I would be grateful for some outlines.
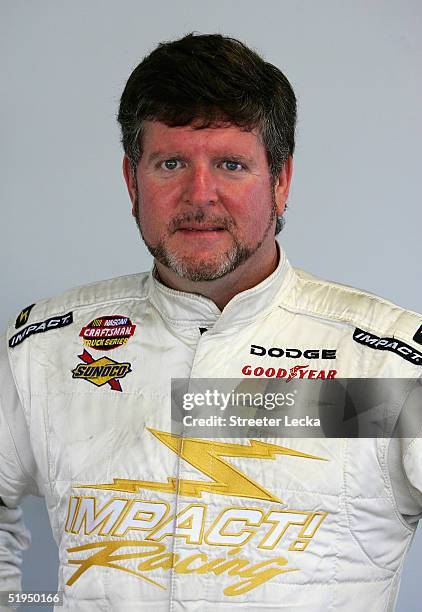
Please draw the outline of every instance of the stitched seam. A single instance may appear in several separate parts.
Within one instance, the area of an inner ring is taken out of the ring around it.
[[[338,314],[331,311],[323,314],[323,313],[309,309],[290,307],[284,304],[280,304],[279,306],[287,310],[296,314],[310,315],[323,320],[334,320],[345,324],[349,324],[354,327],[362,325],[365,327],[371,327],[371,331],[380,335],[380,338],[386,331],[371,324],[369,325],[362,319],[360,319],[356,314],[347,316]],[[394,338],[403,342],[409,342],[408,338],[401,337],[395,335]]]
[[[337,576],[339,564],[339,549],[340,527],[341,513],[342,507],[346,505],[344,500],[345,494],[345,482],[344,478],[345,458],[345,446],[347,441],[343,439],[342,467],[343,477],[342,486],[340,491],[339,500],[339,509],[338,507],[339,516],[336,522],[335,541],[335,559],[333,565],[333,585],[331,601],[328,608],[335,609],[336,588],[337,582]]]
[[[211,321],[204,319],[174,319],[168,316],[161,308],[157,306],[154,302],[151,301],[149,302],[152,306],[160,315],[165,321],[172,324],[177,327],[192,327],[200,325],[200,324],[204,325],[208,325]],[[218,320],[218,318],[215,319]]]
[[[374,561],[366,551],[356,534],[354,532],[351,525],[351,518],[347,502],[345,508],[346,510],[347,526],[350,533],[352,537],[355,541],[367,560],[371,563],[371,565],[375,567],[379,570],[390,573],[390,579],[394,575],[394,571],[383,567]],[[346,457],[344,463],[345,468],[344,475],[346,480]]]
[[[48,486],[51,498],[53,499],[56,506],[58,506],[60,502],[60,497],[58,493],[56,493],[53,483],[52,474],[53,466],[51,458],[52,453],[51,446],[52,442],[51,438],[48,434],[49,410],[49,398],[47,394],[46,399],[45,406],[42,412],[42,417],[44,429],[46,461],[47,465],[47,472]],[[54,512],[51,524],[53,530],[53,522],[55,525],[56,533],[60,534],[60,522],[58,512]],[[48,377],[44,376],[44,383],[48,393]],[[40,347],[40,351],[44,351],[43,357],[45,357],[45,347]]]
[[[317,586],[324,587],[330,589],[334,586],[330,583],[324,582],[308,582],[304,583],[296,582],[288,582],[277,581],[272,577],[272,582],[283,586],[284,587],[294,586],[307,587],[311,588]],[[387,578],[365,579],[358,580],[346,579],[342,579],[338,581],[338,585],[345,584],[362,584],[380,583],[390,581],[392,577],[385,577]]]
[[[407,477],[407,474],[405,474],[405,480],[406,486],[410,495],[415,502],[416,502],[419,506],[421,501],[418,497],[413,490],[412,486]],[[417,439],[422,435],[422,425],[418,432],[416,437],[410,442],[403,456],[403,465],[406,458],[406,457],[411,449],[415,444]]]
[[[391,437],[387,444],[380,460],[380,465],[383,473],[389,500],[391,501],[395,514],[399,521],[410,533],[414,532],[415,528],[408,524],[399,510],[391,481],[388,465],[388,453],[391,442]],[[420,502],[411,490],[407,477],[405,476],[405,484],[411,497],[419,504]],[[378,459],[378,452],[377,457]]]
[[[96,301],[85,303],[85,302],[72,305],[71,301],[63,310],[58,312],[54,311],[58,314],[65,313],[69,308],[81,310],[89,308],[93,306],[105,306],[110,304],[121,303],[129,301],[147,301],[149,297],[145,296],[124,296],[126,297],[113,298],[103,301]]]
[[[24,406],[23,395],[18,385],[14,370],[12,366],[12,363],[8,347],[6,347],[6,352],[9,365],[12,376],[22,409],[26,427],[28,428],[28,433],[30,438],[30,430],[26,421],[24,410]],[[8,422],[7,425],[9,434],[13,444],[13,448],[19,465],[21,469],[23,475],[27,477],[35,486],[35,490],[39,490],[38,489],[37,483],[33,476],[28,472],[24,466],[19,456],[16,444],[12,434]],[[29,413],[30,415],[30,408]]]
[[[301,278],[299,274],[298,276],[301,282],[312,284],[321,287],[327,286],[332,287],[339,290],[356,295],[360,295],[368,298],[371,302],[380,303],[384,304],[400,311],[405,310],[400,307],[392,302],[381,297],[362,290],[337,283],[330,281],[305,278]],[[415,315],[420,319],[420,314],[415,311],[407,310],[405,312]]]
[[[421,426],[416,436],[409,443],[403,455],[403,465],[404,465],[405,460],[408,453],[415,444],[417,439],[422,435],[422,426]],[[407,474],[405,474],[406,478],[405,479],[406,486],[411,497],[419,506],[420,504],[420,500],[413,490],[412,486],[407,477]],[[419,378],[422,380],[422,374]]]
[[[186,327],[190,328],[195,326],[204,325],[209,325],[210,321],[205,319],[178,319],[172,318],[167,314],[157,305],[154,302],[150,301],[151,304],[165,321],[172,324],[175,327]],[[262,320],[281,306],[275,304],[267,310],[258,313],[253,317],[242,319],[238,319],[229,327],[223,330],[219,330],[217,334],[225,335],[232,330],[243,326],[248,323],[252,323],[259,320]],[[218,315],[212,323],[215,324],[219,321],[221,315]],[[213,329],[207,330],[212,333]]]
[[[95,306],[102,306],[117,303],[121,303],[129,301],[147,301],[148,297],[147,295],[143,296],[135,295],[126,295],[128,296],[111,298],[105,300],[85,302],[86,301],[79,302],[70,300],[61,305],[60,309],[53,308],[54,300],[64,296],[59,296],[56,298],[47,299],[38,303],[40,307],[43,306],[44,308],[42,312],[40,312],[40,317],[44,320],[48,315],[48,313],[53,313],[58,316],[58,315],[67,313],[71,308],[72,311],[78,311]],[[74,289],[82,289],[83,286]],[[103,282],[105,281],[99,281],[99,284]],[[43,321],[34,321],[38,323]]]
[[[319,495],[323,497],[330,497],[339,498],[339,493],[334,494],[326,493],[319,491],[312,491],[292,489],[288,489],[283,486],[283,491],[299,494],[314,495]],[[351,500],[357,499],[366,500],[370,500],[379,499],[384,500],[385,498],[381,496],[379,497],[350,497],[346,495],[344,497]],[[75,482],[67,479],[55,479],[55,482],[59,482],[70,483]]]
[[[298,274],[299,282],[325,288],[327,285],[334,288],[349,294],[366,297],[371,304],[381,304],[398,311],[398,314],[405,312],[416,316],[420,319],[420,314],[410,310],[404,310],[392,302],[384,299],[380,297],[363,291],[327,281],[323,281],[310,279],[303,279]],[[327,318],[331,318],[335,320],[353,324],[354,326],[364,324],[364,319],[356,314],[347,316],[339,315],[331,310],[325,313],[320,310],[313,310],[312,307],[301,308],[290,306],[285,302],[280,302],[282,306],[295,312],[303,314],[310,314],[322,319]],[[370,328],[381,335],[385,332],[376,325]],[[409,342],[408,338],[401,341]],[[396,339],[402,339],[400,336]]]

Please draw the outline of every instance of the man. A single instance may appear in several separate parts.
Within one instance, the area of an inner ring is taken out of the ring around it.
[[[422,372],[421,317],[365,292],[320,280],[292,268],[274,237],[280,231],[291,179],[296,107],[294,92],[283,74],[240,42],[220,35],[189,36],[159,46],[134,70],[123,92],[119,114],[125,152],[123,168],[134,216],[155,264],[152,272],[98,282],[28,307],[11,323],[1,356],[0,465],[0,590],[19,589],[19,553],[28,543],[18,505],[25,493],[44,495],[60,554],[60,590],[64,591],[65,609],[78,610],[241,610],[393,610],[404,557],[422,509],[421,443],[417,431],[411,439],[287,438],[212,440],[175,435],[171,428],[171,378],[278,378],[285,386],[290,378],[419,378]]]

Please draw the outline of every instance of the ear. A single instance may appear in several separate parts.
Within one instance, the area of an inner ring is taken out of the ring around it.
[[[274,189],[275,195],[275,199],[277,207],[277,215],[280,216],[284,213],[286,202],[288,198],[290,187],[293,169],[293,160],[290,155],[287,160],[284,164],[275,183]]]
[[[132,215],[136,217],[135,205],[136,207],[136,179],[133,173],[131,164],[126,154],[125,154],[123,158],[122,168],[125,181],[128,191],[130,199],[132,203]]]

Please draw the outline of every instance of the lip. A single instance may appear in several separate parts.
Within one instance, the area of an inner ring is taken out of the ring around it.
[[[201,233],[210,232],[218,232],[225,231],[225,229],[221,227],[215,226],[208,226],[210,227],[202,226],[185,226],[187,227],[182,227],[177,229],[177,231],[181,231],[185,233],[194,233],[203,232]]]

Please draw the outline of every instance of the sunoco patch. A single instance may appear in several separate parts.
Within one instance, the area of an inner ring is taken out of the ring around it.
[[[82,337],[84,345],[95,350],[108,351],[119,347],[126,344],[135,331],[136,327],[129,318],[121,315],[109,315],[94,319],[87,325],[82,328],[79,335]]]
[[[15,323],[15,328],[17,329],[21,327],[25,324],[27,323],[29,316],[30,312],[35,305],[35,303],[30,305],[21,311],[18,316]]]
[[[88,351],[84,350],[82,354],[77,356],[85,363],[78,364],[72,371],[72,377],[86,380],[99,387],[108,384],[112,390],[118,391],[122,391],[121,385],[118,379],[125,377],[128,373],[132,371],[130,362],[118,362],[106,357],[102,357],[95,361]]]
[[[68,314],[52,317],[42,322],[31,324],[13,336],[9,340],[9,347],[15,347],[32,335],[49,331],[63,327],[73,323],[73,312],[66,313]]]
[[[392,352],[409,362],[421,366],[422,364],[422,353],[405,343],[395,338],[389,337],[379,337],[369,332],[356,328],[353,336],[353,340],[370,348]]]

